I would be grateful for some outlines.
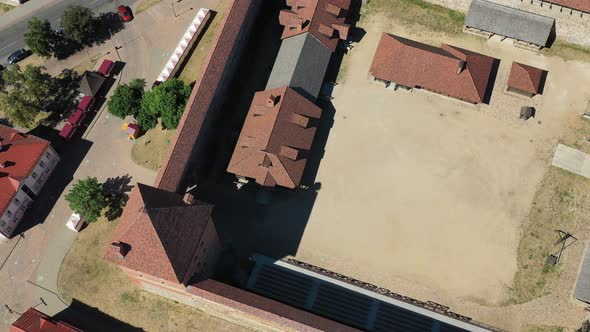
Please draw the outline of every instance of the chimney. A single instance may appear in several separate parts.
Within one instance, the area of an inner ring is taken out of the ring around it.
[[[280,98],[280,96],[277,96],[273,94],[270,94],[266,102],[266,106],[270,108],[275,107],[278,102]]]
[[[318,31],[323,34],[331,38],[335,36],[334,35],[335,29],[326,25],[322,24],[320,24]]]
[[[465,61],[459,61],[457,68],[457,73],[455,74],[459,75],[462,72],[465,67]]]
[[[288,158],[292,160],[297,160],[298,154],[299,154],[299,150],[296,149],[288,146],[282,145],[280,149],[280,155],[281,155]]]
[[[191,193],[185,193],[185,195],[183,197],[183,202],[188,205],[193,205],[195,202],[196,201],[194,197]]]
[[[307,117],[297,113],[292,113],[291,117],[291,121],[295,124],[300,126],[304,128],[307,128],[310,119]]]
[[[337,17],[341,17],[339,16],[342,15],[343,11],[343,9],[331,3],[328,3],[326,6],[326,11],[331,14],[332,14]]]
[[[0,161],[0,168],[6,168],[7,166],[5,161]]]
[[[131,247],[129,244],[119,241],[111,243],[110,248],[109,248],[111,253],[113,253],[116,257],[121,259],[125,258],[128,253],[131,249]]]
[[[342,23],[343,24],[333,24],[331,25],[337,32],[338,30],[339,38],[339,39],[343,40],[347,40],[350,28],[350,26],[351,25]]]

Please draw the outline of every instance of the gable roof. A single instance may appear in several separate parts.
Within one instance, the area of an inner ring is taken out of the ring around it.
[[[105,80],[105,77],[94,72],[86,71],[81,79],[79,86],[79,91],[86,95],[95,96],[101,87]]]
[[[349,25],[345,23],[347,15],[351,5],[351,0],[287,0],[287,5],[290,9],[281,10],[279,17],[280,24],[285,26],[281,39],[285,39],[290,37],[308,32],[315,36],[319,41],[333,52],[336,50],[339,39],[346,39],[348,34]]]
[[[539,94],[541,91],[541,85],[543,76],[545,71],[541,69],[534,67],[515,62],[513,62],[507,83],[508,87],[516,89],[534,94]]]
[[[256,93],[247,116],[228,167],[228,172],[255,179],[258,184],[271,187],[278,185],[289,188],[295,188],[300,182],[307,160],[306,152],[310,150],[315,135],[317,122],[321,115],[321,109],[289,87],[283,87]],[[271,102],[271,97],[276,99]]]
[[[266,89],[272,89],[280,87],[289,86],[306,97],[311,100],[315,100],[320,93],[325,74],[329,64],[332,53],[329,49],[325,47],[311,34],[306,33],[283,40],[267,84]]]
[[[188,205],[184,203],[181,195],[138,183],[132,190],[127,204],[112,237],[112,243],[121,243],[129,249],[124,257],[120,256],[116,247],[112,245],[105,255],[105,259],[124,267],[177,283],[181,283],[192,276],[185,276],[187,272],[195,251],[200,242],[206,227],[209,222],[213,206],[201,203],[194,205]]]
[[[226,91],[232,70],[231,66],[236,66],[236,57],[238,46],[246,39],[244,34],[248,33],[253,20],[248,18],[261,2],[252,0],[242,0],[238,1],[232,0],[211,47],[211,51],[201,68],[200,78],[195,84],[177,128],[166,158],[158,174],[154,185],[159,188],[173,192],[184,191],[183,184],[185,172],[194,153],[207,140],[203,138],[199,139],[202,134],[201,130],[206,126],[206,122],[218,112],[223,101],[227,96]]]
[[[13,197],[18,191],[21,181],[24,181],[30,174],[39,161],[50,144],[49,142],[32,135],[22,133],[4,125],[0,125],[0,143],[2,147],[0,150],[0,163],[5,163],[5,167],[0,169],[0,216],[2,216],[12,201]]]
[[[424,44],[397,36],[383,33],[371,65],[370,71],[373,76],[379,79],[397,83],[409,87],[420,87],[438,93],[474,103],[483,103],[493,66],[494,58],[450,45],[444,44],[439,48]]]
[[[547,46],[550,37],[554,28],[555,19],[501,5],[483,0],[473,0],[468,11],[465,21],[466,26],[512,38],[518,40],[523,41],[542,46]]]
[[[17,319],[9,328],[9,332],[80,332],[83,331],[78,329],[60,321],[55,321],[46,315],[33,308],[30,308]]]
[[[588,13],[590,13],[590,1],[586,0],[545,0],[545,2],[551,3],[559,5],[573,9]]]

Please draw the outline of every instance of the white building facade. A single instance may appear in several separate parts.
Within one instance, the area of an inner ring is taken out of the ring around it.
[[[60,161],[60,157],[56,152],[49,144],[30,172],[27,178],[18,182],[18,189],[13,197],[11,202],[5,210],[0,212],[0,237],[9,238],[15,235],[15,232],[24,215],[26,210],[30,207],[35,198],[40,192]],[[0,172],[3,170],[0,167]]]

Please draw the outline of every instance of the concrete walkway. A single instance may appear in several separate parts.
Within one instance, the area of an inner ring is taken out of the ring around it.
[[[39,205],[56,200],[49,214],[43,223],[32,228],[24,233],[24,238],[16,237],[0,245],[0,330],[5,330],[19,315],[30,307],[35,307],[49,315],[54,315],[69,306],[58,296],[57,283],[60,266],[76,238],[76,234],[65,227],[65,223],[72,212],[64,198],[75,181],[90,176],[95,176],[101,181],[115,177],[127,175],[132,176],[132,183],[153,183],[156,173],[135,164],[131,161],[130,154],[134,142],[127,139],[121,130],[122,120],[110,115],[103,106],[84,135],[85,141],[78,141],[70,143],[71,152],[62,153],[62,162],[53,177],[71,177],[65,189],[54,197],[41,197],[35,204]],[[219,1],[186,0],[174,6],[179,13],[186,9],[186,13],[175,18],[168,2],[164,1],[158,5],[142,13],[122,31],[113,37],[113,41],[87,50],[91,55],[111,52],[106,56],[116,61],[114,45],[123,46],[118,51],[121,61],[126,63],[115,84],[126,82],[138,77],[146,79],[148,86],[156,78],[186,28],[200,7],[216,8]],[[65,66],[71,67],[89,60],[86,51],[82,51],[64,62],[47,63],[50,71],[58,71]],[[79,165],[72,165],[71,155],[81,156]],[[75,171],[72,175],[65,174],[68,167],[74,167]],[[8,305],[12,312],[3,307]],[[42,304],[41,297],[46,304]]]

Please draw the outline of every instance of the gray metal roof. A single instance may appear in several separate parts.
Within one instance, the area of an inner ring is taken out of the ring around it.
[[[254,255],[254,260],[256,264],[246,285],[248,289],[262,295],[353,327],[368,331],[400,331],[411,332],[434,331],[459,332],[472,331],[491,331],[484,328],[404,302],[395,299],[294,265],[283,261],[277,261],[261,255]]]
[[[474,28],[542,46],[546,46],[553,30],[555,21],[553,18],[539,15],[494,3],[483,0],[473,0],[470,7],[465,20],[465,26]]]
[[[582,265],[580,270],[574,291],[574,298],[587,303],[590,303],[590,244],[586,250]]]
[[[289,86],[304,96],[313,101],[318,97],[330,59],[332,53],[330,49],[325,46],[310,33],[306,33],[287,38],[283,41],[275,62],[265,90],[286,86]]]

